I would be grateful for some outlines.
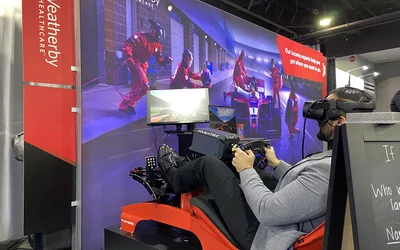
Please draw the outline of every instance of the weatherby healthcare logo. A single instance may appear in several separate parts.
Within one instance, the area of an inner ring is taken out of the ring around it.
[[[157,7],[159,4],[161,0],[133,0],[144,5],[151,7]]]
[[[71,71],[71,66],[75,65],[74,22],[74,1],[68,0],[29,0],[27,1],[22,1],[23,43],[24,73],[24,81],[29,82],[37,82],[59,84],[75,85],[76,77],[75,72]]]

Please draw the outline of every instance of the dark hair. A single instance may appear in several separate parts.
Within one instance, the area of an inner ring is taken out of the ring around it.
[[[337,97],[336,102],[365,102],[363,103],[373,102],[373,99],[371,95],[364,91],[359,89],[347,86],[345,87],[338,88],[330,92],[329,95],[333,94]],[[346,113],[341,109],[339,109],[341,115],[342,115],[346,117]],[[362,113],[365,112],[372,112],[369,110],[359,110],[358,112]]]
[[[329,93],[329,95],[333,94],[337,97],[336,102],[369,102],[373,101],[373,99],[371,95],[364,91],[356,88],[350,87],[342,87],[334,90]]]

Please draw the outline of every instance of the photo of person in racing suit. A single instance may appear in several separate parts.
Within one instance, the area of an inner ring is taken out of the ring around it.
[[[273,97],[272,102],[272,107],[274,110],[277,99],[278,99],[278,105],[279,109],[281,109],[280,92],[281,87],[282,84],[281,73],[278,67],[276,66],[275,61],[274,59],[271,59],[271,67],[270,71],[272,82],[272,93]]]
[[[224,102],[226,102],[226,101],[227,96],[235,98],[238,94],[245,96],[249,93],[244,90],[243,77],[244,76],[248,77],[248,75],[243,61],[246,55],[245,51],[243,49],[240,54],[235,63],[234,69],[233,76],[234,91],[227,92],[223,92]],[[252,92],[255,94],[255,90],[253,88]]]
[[[155,56],[157,64],[162,67],[167,65],[168,63],[172,62],[172,58],[168,56],[162,56],[162,51],[161,38],[163,34],[160,24],[150,19],[149,22],[151,25],[149,33],[137,33],[126,40],[122,47],[122,51],[126,59],[127,64],[132,76],[132,87],[129,93],[125,96],[122,99],[118,104],[119,110],[134,115],[136,114],[134,107],[139,100],[145,95],[150,87],[146,74],[149,66],[148,62],[151,57]]]
[[[210,71],[207,67],[206,63],[204,63],[203,68],[201,75],[201,80],[203,84],[203,87],[207,88],[211,88],[212,84],[212,76]]]
[[[186,87],[187,88],[201,88],[202,86],[194,84],[191,79],[196,80],[201,80],[201,76],[198,74],[192,72],[191,68],[193,61],[193,55],[191,51],[187,49],[183,52],[182,57],[182,61],[178,64],[177,68],[173,77],[171,77],[170,89],[182,89]]]
[[[288,130],[290,135],[289,140],[293,139],[294,135],[296,135],[300,136],[300,129],[296,128],[296,127],[298,120],[298,115],[299,109],[298,102],[298,98],[296,94],[296,87],[293,81],[291,85],[290,95],[289,96],[286,108],[286,112],[285,123],[287,124]]]

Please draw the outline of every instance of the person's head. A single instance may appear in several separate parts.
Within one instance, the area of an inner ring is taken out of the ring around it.
[[[160,42],[163,35],[163,31],[159,23],[155,22],[151,19],[149,19],[150,27],[150,32],[149,32],[152,38],[152,42]]]
[[[193,60],[193,55],[191,51],[187,49],[185,50],[184,51],[182,55],[182,62],[189,68],[191,67]]]
[[[362,90],[356,88],[348,87],[343,87],[334,90],[329,93],[326,99],[330,100],[334,100],[338,103],[349,102],[363,102],[367,103],[373,101],[373,98],[366,92]],[[320,129],[317,136],[319,140],[325,141],[329,141],[333,140],[334,134],[334,127],[337,125],[346,124],[346,114],[343,110],[339,109],[340,114],[338,119],[334,120],[318,121],[318,124]]]
[[[206,61],[203,65],[203,70],[206,70],[207,69],[207,65]]]
[[[275,65],[275,60],[273,59],[271,59],[271,65],[274,69]]]
[[[244,58],[246,55],[245,50],[241,50],[241,52],[239,56],[241,59],[245,59]]]

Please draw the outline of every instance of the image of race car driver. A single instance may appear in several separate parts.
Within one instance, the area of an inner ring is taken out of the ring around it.
[[[201,80],[201,75],[192,72],[191,68],[193,61],[193,55],[191,51],[187,49],[183,52],[182,56],[182,60],[178,65],[175,72],[174,76],[171,77],[170,89],[182,89],[186,87],[187,88],[201,88],[203,87],[192,82],[192,78],[194,80]]]
[[[151,57],[155,56],[157,64],[162,67],[172,62],[172,58],[168,56],[162,56],[162,50],[161,39],[163,36],[163,31],[159,23],[149,20],[150,25],[150,32],[146,33],[137,33],[125,41],[122,47],[122,51],[126,59],[127,64],[132,75],[132,87],[129,93],[125,96],[122,99],[118,104],[119,110],[135,115],[136,113],[134,108],[136,104],[147,92],[150,87],[146,74],[149,66],[148,62]]]
[[[244,85],[243,82],[243,76],[248,76],[246,69],[244,65],[244,59],[246,55],[245,51],[243,50],[242,50],[235,63],[233,75],[233,77],[234,91],[226,92],[223,93],[225,103],[226,101],[226,97],[228,96],[232,96],[232,93],[243,90]]]
[[[260,95],[257,91],[257,82],[255,77],[246,77],[246,80],[244,84],[242,84],[242,87],[236,86],[235,87],[235,91],[230,92],[226,93],[224,91],[224,100],[226,103],[226,98],[228,95],[232,98],[230,99],[241,98],[247,98],[245,99],[253,98],[260,99]]]
[[[279,109],[281,109],[280,92],[281,87],[282,89],[282,78],[281,73],[278,67],[276,66],[275,61],[274,59],[271,59],[271,67],[270,72],[272,80],[272,93],[273,97],[272,102],[272,107],[274,110],[277,99],[278,99],[278,105]]]
[[[296,128],[296,127],[298,120],[298,115],[299,109],[298,102],[298,98],[296,94],[296,87],[293,81],[291,84],[291,88],[289,97],[287,103],[286,109],[285,122],[288,128],[289,133],[290,135],[289,140],[293,139],[294,135],[300,135],[300,129]]]
[[[207,88],[211,88],[212,86],[212,76],[210,71],[207,67],[206,63],[204,63],[203,68],[201,75],[201,79],[203,86],[203,87]]]

